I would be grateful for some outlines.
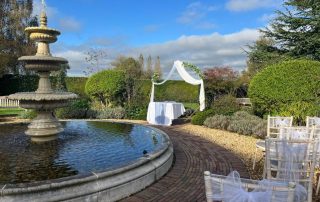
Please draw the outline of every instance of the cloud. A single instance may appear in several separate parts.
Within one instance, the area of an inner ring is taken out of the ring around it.
[[[174,60],[179,60],[191,62],[204,70],[205,68],[217,66],[230,66],[239,71],[243,70],[246,66],[246,55],[243,49],[246,49],[246,45],[253,43],[260,35],[258,30],[254,29],[244,29],[238,32],[223,35],[218,33],[214,33],[207,35],[198,35],[182,36],[174,40],[156,44],[152,44],[141,47],[129,47],[125,45],[117,47],[112,46],[99,47],[107,54],[107,58],[103,61],[105,67],[110,67],[110,62],[120,55],[129,56],[137,58],[141,52],[146,58],[149,54],[154,60],[158,55],[160,58],[162,67],[165,76],[170,70]],[[57,55],[68,59],[71,68],[68,72],[69,75],[80,75],[89,65],[85,60],[86,55],[85,52],[91,49],[90,47],[94,46],[94,38],[79,46],[69,47],[61,43],[58,48],[56,45],[53,52]],[[113,39],[106,38],[105,41],[112,41]],[[117,43],[115,41],[109,44]]]
[[[193,63],[203,68],[216,66],[227,65],[233,66],[234,68],[239,70],[244,68],[246,65],[246,55],[243,50],[247,45],[255,41],[259,36],[259,31],[254,29],[245,29],[243,30],[232,34],[222,35],[218,33],[213,33],[209,35],[197,36],[182,36],[176,40],[166,42],[162,44],[156,44],[134,49],[134,52],[138,53],[140,52],[146,55],[151,54],[153,57],[160,56],[162,64],[168,68],[172,66],[172,62],[177,59]]]
[[[188,5],[185,11],[183,11],[181,15],[177,18],[177,22],[181,24],[188,25],[192,25],[196,27],[196,28],[211,29],[214,27],[213,23],[207,22],[205,19],[208,13],[213,11],[217,9],[213,6],[211,6],[205,5],[200,2],[195,2]],[[203,26],[199,26],[199,24],[201,25]]]
[[[80,22],[71,17],[64,17],[59,20],[59,29],[60,27],[61,31],[66,32],[77,32],[81,31],[82,26]]]
[[[279,7],[277,6],[281,5],[282,1],[276,0],[229,0],[226,4],[226,8],[231,11],[245,11],[257,9],[261,8],[272,7]]]

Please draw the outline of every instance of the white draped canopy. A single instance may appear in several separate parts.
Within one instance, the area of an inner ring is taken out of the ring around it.
[[[163,84],[170,79],[175,69],[177,70],[182,79],[183,79],[188,83],[194,85],[200,85],[199,104],[200,102],[200,111],[203,111],[205,108],[205,100],[204,83],[202,79],[196,79],[191,76],[185,69],[183,64],[181,61],[177,60],[178,61],[175,61],[173,66],[166,78],[165,80],[159,83],[152,81],[152,88],[151,93],[150,102],[153,102],[154,100],[154,85],[161,85]]]

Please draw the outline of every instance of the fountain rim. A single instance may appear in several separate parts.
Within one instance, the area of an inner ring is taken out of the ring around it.
[[[18,194],[27,193],[34,191],[44,191],[56,188],[61,188],[71,186],[77,184],[89,182],[94,181],[101,178],[107,178],[117,174],[125,173],[126,172],[132,170],[159,158],[171,149],[173,149],[172,143],[168,135],[163,131],[159,129],[152,126],[135,123],[124,121],[101,120],[85,119],[64,119],[59,121],[63,122],[74,121],[105,122],[114,123],[118,123],[142,126],[146,128],[149,128],[161,134],[165,138],[163,142],[163,147],[137,159],[137,160],[129,162],[123,166],[108,169],[103,171],[80,174],[71,176],[48,180],[45,180],[33,182],[12,184],[1,184],[3,187],[1,191],[1,196]],[[23,122],[7,123],[0,123],[0,125],[6,125],[23,124],[30,123],[30,121],[21,121]]]
[[[32,62],[39,62],[39,61],[47,63],[57,63],[64,64],[68,63],[68,60],[64,59],[66,58],[59,57],[49,56],[43,55],[45,56],[40,56],[34,55],[36,56],[23,56],[18,58],[18,61],[21,61],[29,63]]]

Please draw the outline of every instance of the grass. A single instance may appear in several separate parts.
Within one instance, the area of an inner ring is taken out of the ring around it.
[[[25,110],[21,108],[0,108],[0,115],[18,115]]]

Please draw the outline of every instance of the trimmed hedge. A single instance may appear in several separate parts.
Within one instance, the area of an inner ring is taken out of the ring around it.
[[[5,75],[1,78],[0,79],[0,87],[1,85],[0,92],[0,96],[2,96],[12,94],[18,92],[29,92],[37,90],[38,83],[39,79],[39,76],[35,75],[26,75],[28,76],[22,75]]]
[[[168,81],[162,85],[155,85],[155,93],[154,97],[155,101],[170,101],[183,102],[198,103],[199,101],[199,86],[197,85],[193,85],[189,84],[184,81],[180,80],[170,80]],[[137,85],[141,86],[141,91],[142,91],[145,98],[149,100],[152,85],[151,80],[138,80],[136,81]]]
[[[299,59],[301,60],[294,60],[282,62],[268,67],[260,72],[251,80],[249,88],[249,96],[253,105],[255,112],[261,116],[268,113],[273,115],[278,114],[284,114],[288,116],[290,115],[294,116],[296,121],[300,122],[301,117],[318,115],[319,111],[319,94],[320,84],[319,80],[320,76],[320,62],[316,61]],[[306,106],[313,109],[312,111],[306,110]]]
[[[91,97],[101,102],[106,106],[113,105],[117,106],[122,104],[123,102],[123,96],[125,92],[125,77],[124,72],[110,69],[111,70],[104,70],[90,76],[86,83],[85,88],[85,92]]]
[[[67,77],[65,78],[66,86],[68,91],[71,92],[78,94],[81,97],[85,97],[87,96],[85,92],[85,86],[88,79],[87,77]]]

